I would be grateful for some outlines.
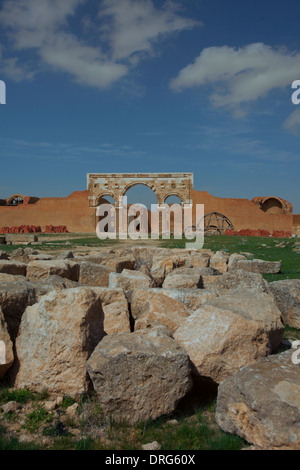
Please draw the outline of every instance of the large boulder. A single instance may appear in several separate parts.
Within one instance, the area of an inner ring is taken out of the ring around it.
[[[110,258],[110,256],[104,263],[105,265],[112,268],[115,272],[120,273],[125,269],[131,270],[135,270],[137,266],[137,261],[133,254],[131,253],[126,253],[128,254],[123,254],[123,256],[114,256]]]
[[[134,320],[136,320],[143,314],[145,307],[153,298],[167,297],[178,302],[176,304],[169,304],[169,308],[176,305],[176,309],[185,312],[184,315],[193,313],[196,310],[203,304],[216,297],[216,293],[202,289],[191,289],[187,288],[177,289],[148,288],[146,289],[134,289],[126,293],[128,302],[130,304],[131,314]],[[172,309],[167,314],[172,316]]]
[[[250,322],[256,323],[258,327],[260,326],[267,336],[267,342],[265,343],[267,354],[277,350],[280,344],[284,331],[284,326],[281,317],[281,313],[277,306],[273,296],[267,293],[261,292],[257,292],[254,296],[252,291],[244,288],[240,288],[219,297],[208,300],[207,304],[212,305],[221,309],[227,310],[243,317]]]
[[[38,281],[52,275],[55,275],[72,280],[73,281],[78,281],[79,277],[79,265],[77,262],[66,260],[36,260],[28,263],[27,268],[27,277],[32,281]]]
[[[198,268],[177,268],[169,273],[166,277],[162,285],[163,289],[174,289],[191,288],[196,289],[202,286],[202,277]]]
[[[4,316],[0,308],[0,380],[3,378],[7,370],[12,366],[14,358],[13,349],[13,344],[10,338],[6,322],[5,321]]]
[[[236,270],[243,270],[248,272],[257,273],[268,273],[275,274],[280,272],[281,268],[281,261],[266,261],[258,259],[249,260],[245,260],[239,259],[241,260],[237,260],[235,265],[233,269]]]
[[[135,288],[147,288],[152,286],[153,282],[151,278],[147,275],[140,271],[134,271],[125,269],[120,273],[111,273],[109,277],[109,288],[121,288],[126,291],[131,290]]]
[[[152,330],[146,332],[141,329],[141,334],[133,333],[120,333],[104,337],[92,354],[87,363],[87,369],[97,393],[100,406],[104,413],[116,421],[135,423],[142,422],[168,414],[174,411],[178,403],[192,387],[189,358],[185,351],[169,336],[165,334],[154,334]]]
[[[86,372],[86,362],[96,346],[105,334],[103,323],[104,317],[101,299],[94,290],[87,287],[79,287],[60,291],[53,291],[42,297],[38,303],[26,309],[22,318],[19,334],[16,340],[16,348],[19,365],[16,372],[15,387],[20,388],[28,387],[33,390],[40,391],[46,388],[50,393],[65,394],[78,398],[82,392],[86,392],[89,388],[89,382]]]
[[[233,375],[227,378],[219,385],[218,392],[216,414],[217,423],[225,432],[237,434],[257,448],[267,450],[299,450],[300,446],[300,379],[299,366],[292,361],[291,350],[277,355],[272,355],[243,368]]]
[[[34,284],[26,280],[22,281],[18,280],[17,281],[3,282],[0,283],[0,305],[12,340],[14,340],[17,336],[22,316],[27,306],[33,305],[37,300],[37,286]]]
[[[189,314],[193,313],[196,310],[202,305],[210,300],[214,299],[217,295],[214,292],[203,289],[182,288],[180,289],[155,289],[155,291],[173,299],[182,302],[186,307]]]
[[[234,270],[236,267],[237,261],[242,260],[247,260],[246,256],[238,253],[234,253],[230,255],[228,261],[228,271]]]
[[[210,291],[214,291],[218,295],[222,295],[230,290],[233,290],[239,288],[244,288],[251,289],[253,293],[258,292],[271,292],[267,281],[263,278],[262,274],[258,273],[247,272],[242,270],[237,270],[233,272],[227,272],[223,274],[218,276],[207,275],[202,275],[203,287]]]
[[[210,259],[209,266],[213,268],[218,270],[219,272],[224,273],[228,271],[228,267],[229,255],[227,252],[221,251],[217,251]]]
[[[109,287],[109,277],[112,272],[114,272],[114,269],[110,267],[101,264],[88,262],[81,262],[80,265],[79,283],[85,285],[92,286],[105,287]]]
[[[174,339],[185,348],[195,367],[195,373],[213,382],[218,383],[244,366],[252,363],[270,353],[275,346],[279,344],[283,334],[284,328],[280,321],[280,316],[275,304],[275,312],[269,301],[261,293],[261,298],[251,302],[250,296],[246,297],[243,305],[238,299],[235,303],[233,295],[222,305],[222,297],[208,302],[216,305],[205,304],[186,319],[174,334]],[[259,299],[263,303],[259,312]]]
[[[26,276],[27,266],[27,264],[16,260],[12,260],[0,259],[0,273],[3,273],[15,275],[19,275]]]
[[[152,295],[144,305],[135,323],[135,331],[152,327],[158,324],[164,325],[170,329],[170,331],[175,332],[177,328],[181,325],[182,321],[189,316],[189,312],[184,303],[180,301],[159,293],[154,294],[156,295]]]
[[[104,317],[103,323],[105,334],[113,334],[119,332],[130,332],[131,330],[130,317],[127,300],[124,293],[123,289],[116,288],[112,289],[107,287],[99,287],[92,289],[101,300]]]
[[[287,280],[274,281],[269,284],[271,291],[276,301],[278,307],[281,312],[284,323],[291,327],[300,329],[300,279],[285,279]]]

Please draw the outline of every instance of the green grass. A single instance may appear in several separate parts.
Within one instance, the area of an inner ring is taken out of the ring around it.
[[[226,250],[229,254],[236,253],[243,253],[249,259],[261,259],[267,261],[281,261],[281,273],[275,274],[264,274],[264,278],[270,282],[283,279],[300,279],[300,253],[293,250],[295,243],[298,239],[288,238],[258,237],[230,236],[223,236],[206,236],[204,242],[203,248],[212,250],[214,252],[222,250]],[[186,240],[176,240],[172,239],[170,240],[160,241],[161,246],[165,246],[171,248],[184,248]],[[282,242],[284,246],[275,246],[281,244]]]
[[[6,388],[0,388],[0,404],[4,404],[13,401],[23,404],[36,399],[36,394],[35,394],[27,388],[19,389],[12,389],[4,387]]]
[[[32,433],[36,433],[36,432],[40,431],[43,426],[48,424],[52,422],[54,417],[53,413],[49,413],[40,405],[38,405],[32,412],[27,415],[23,427]]]

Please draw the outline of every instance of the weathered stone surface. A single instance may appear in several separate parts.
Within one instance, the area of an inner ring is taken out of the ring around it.
[[[173,289],[192,288],[196,289],[202,286],[202,278],[198,268],[187,268],[183,269],[181,268],[172,271],[167,275],[163,283],[162,287],[165,289]]]
[[[281,262],[279,261],[273,261],[275,262],[261,260],[259,259],[254,259],[252,260],[238,260],[237,259],[236,264],[234,269],[241,270],[241,269],[248,272],[259,273],[271,273],[275,274],[280,272],[281,266]]]
[[[252,363],[270,352],[269,339],[269,333],[264,327],[263,322],[258,321],[254,321],[250,318],[244,318],[243,312],[237,313],[231,309],[220,308],[212,305],[204,305],[183,321],[181,326],[177,329],[174,335],[174,339],[185,348],[199,375],[212,380],[216,383],[219,383],[227,377],[237,371],[239,368]]]
[[[219,387],[218,392],[216,415],[216,419],[220,427],[227,432],[237,434],[260,449],[271,450],[284,450],[291,449],[298,450],[300,446],[300,380],[299,365],[293,364],[290,350],[277,355],[272,355],[242,369],[222,382]]]
[[[105,336],[95,349],[87,363],[87,369],[97,393],[100,405],[105,414],[117,421],[123,421],[134,423],[155,419],[163,415],[171,413],[179,402],[191,388],[192,384],[189,359],[185,351],[169,336],[148,334],[129,333],[121,333]]]
[[[0,250],[0,260],[8,260],[9,258],[9,257],[8,253],[2,250]]]
[[[219,276],[202,276],[203,284],[204,288],[210,291],[214,291],[216,294],[221,295],[225,293],[229,290],[233,290],[241,287],[253,290],[253,292],[259,291],[262,292],[270,292],[268,282],[264,280],[262,274],[258,273],[254,273],[248,272],[241,270],[237,270],[234,272],[227,272]]]
[[[19,369],[16,376],[15,385],[18,389],[26,386],[31,389],[39,391],[46,389],[51,393],[66,394],[76,397],[88,390],[89,382],[86,372],[86,361],[104,334],[103,320],[104,318],[101,300],[93,290],[87,287],[80,287],[73,289],[68,289],[61,291],[53,291],[42,297],[38,303],[26,309],[22,318],[19,335],[16,340],[16,347],[19,364]]]
[[[15,244],[19,244],[31,242],[37,242],[38,240],[38,236],[32,233],[16,233],[12,234],[6,234],[6,243]]]
[[[0,273],[0,283],[5,282],[14,282],[19,281],[23,282],[24,281],[28,281],[28,279],[24,276],[20,275],[16,275],[4,273]]]
[[[106,334],[111,334],[119,332],[131,332],[129,309],[128,311],[128,304],[123,289],[116,288],[112,289],[107,287],[98,287],[93,289],[93,290],[100,299],[102,304],[102,308],[104,313],[104,330]]]
[[[209,267],[211,255],[209,253],[201,252],[194,252],[196,253],[191,253],[188,257],[186,264],[187,267],[198,268],[204,268]]]
[[[162,294],[157,294],[150,297],[148,301],[144,305],[140,314],[135,323],[135,331],[142,329],[150,328],[158,324],[166,325],[173,333],[179,327],[184,319],[189,316],[189,312],[184,303]]]
[[[219,272],[223,273],[227,272],[228,268],[229,254],[225,252],[221,251],[217,251],[213,256],[212,255],[209,262],[209,266],[213,268],[218,270]]]
[[[159,450],[161,449],[161,445],[156,441],[153,441],[153,442],[145,444],[142,445],[142,450],[149,450],[147,451],[154,450]]]
[[[14,413],[20,409],[21,407],[21,405],[15,401],[10,401],[1,406],[2,409],[5,414],[10,413]]]
[[[133,270],[137,268],[137,263],[136,259],[132,253],[129,253],[119,257],[114,255],[113,257],[107,259],[104,264],[107,266],[111,267],[115,272],[120,273],[125,269],[129,270]]]
[[[28,263],[27,268],[27,276],[30,280],[35,281],[46,278],[51,275],[55,275],[75,281],[78,281],[79,277],[79,264],[75,262],[66,260],[47,260],[49,261],[41,260],[36,260]]]
[[[28,281],[17,281],[13,282],[4,282],[0,283],[0,305],[12,340],[14,340],[17,336],[21,319],[26,307],[35,303],[37,298],[36,294],[37,286]]]
[[[252,291],[244,288],[240,288],[219,297],[210,300],[206,303],[222,309],[230,311],[245,318],[247,321],[255,323],[265,332],[267,337],[265,345],[267,354],[276,351],[279,346],[281,340],[284,332],[284,326],[281,320],[281,313],[277,306],[273,296],[269,294],[261,292],[257,292],[254,296]]]
[[[58,260],[62,259],[72,259],[74,258],[74,254],[73,253],[71,250],[68,250],[64,251],[58,254],[53,258]]]
[[[109,277],[109,288],[121,288],[125,290],[130,290],[136,288],[144,288],[151,287],[153,281],[150,277],[140,271],[133,271],[125,269],[120,273],[111,273]]]
[[[204,289],[162,289],[164,294],[165,295],[184,303],[189,313],[190,314],[197,310],[200,306],[213,299],[217,296],[215,293],[207,291]]]
[[[247,259],[246,256],[238,253],[234,253],[229,256],[228,265],[228,271],[234,270],[236,267],[237,261],[240,260],[245,260]]]
[[[284,323],[291,327],[300,329],[300,279],[288,279],[286,280],[274,281],[269,284],[271,291],[276,301],[278,307],[281,312]]]
[[[157,298],[161,296],[168,297],[184,304],[181,308],[190,314],[199,308],[204,303],[216,297],[216,293],[200,289],[187,289],[189,288],[180,289],[146,288],[148,289],[134,289],[127,293],[127,299],[131,307],[131,313],[133,318],[137,320],[144,310],[146,304],[153,298]]]
[[[35,250],[31,248],[23,248],[19,247],[11,253],[10,258],[12,260],[27,263],[30,261],[30,257],[39,255],[37,254],[39,253]]]
[[[114,272],[113,268],[99,264],[95,263],[87,262],[81,262],[80,265],[79,283],[85,285],[91,286],[108,287],[109,285],[109,277],[112,272]]]
[[[48,261],[54,259],[53,256],[45,253],[39,253],[37,254],[29,254],[27,257],[27,261],[24,262],[38,261],[39,260],[44,261]]]
[[[4,316],[0,308],[0,380],[3,378],[7,370],[12,366],[14,358],[13,349],[13,344],[10,338],[6,322],[5,321]]]
[[[26,276],[27,265],[25,263],[14,260],[5,260],[1,259],[0,262],[0,273],[5,273],[15,275],[19,275]]]

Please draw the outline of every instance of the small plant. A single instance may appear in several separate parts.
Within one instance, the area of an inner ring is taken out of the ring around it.
[[[26,387],[22,389],[12,389],[6,388],[0,389],[0,402],[2,403],[6,403],[10,401],[15,401],[21,404],[25,404],[31,400],[35,400],[36,396],[36,395]]]
[[[63,400],[61,406],[63,409],[67,409],[68,407],[74,405],[72,404],[76,403],[76,400],[75,400],[71,397],[68,395],[64,395]]]
[[[26,416],[25,423],[23,427],[32,433],[37,432],[39,429],[43,424],[50,423],[53,419],[53,413],[48,414],[48,412],[42,406],[38,405],[35,410],[34,410]]]

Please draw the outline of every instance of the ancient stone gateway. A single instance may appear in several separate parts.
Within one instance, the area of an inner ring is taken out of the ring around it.
[[[89,195],[89,203],[90,207],[98,207],[105,197],[109,196],[113,198],[115,202],[117,230],[126,231],[124,223],[119,224],[119,211],[122,207],[122,199],[131,187],[142,184],[150,188],[156,196],[158,205],[163,205],[169,196],[177,196],[180,200],[182,204],[192,204],[191,192],[193,188],[193,173],[106,173],[102,174],[92,173],[87,174],[87,180]],[[95,226],[100,219],[95,216]],[[147,231],[150,232],[150,226],[148,226]]]
[[[112,196],[117,204],[127,191],[130,188],[138,184],[144,185],[152,189],[157,198],[158,204],[163,204],[169,196],[178,196],[182,203],[188,204],[192,204],[191,192],[193,188],[193,173],[102,173],[89,173],[87,176],[87,182],[89,193],[89,203],[90,207],[97,207],[101,199],[107,196]]]

